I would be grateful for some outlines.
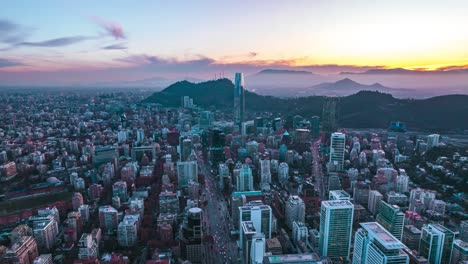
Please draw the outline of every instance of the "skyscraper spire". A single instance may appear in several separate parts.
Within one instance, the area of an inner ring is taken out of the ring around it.
[[[240,131],[242,131],[242,123],[244,122],[245,104],[245,97],[244,82],[244,78],[242,73],[236,73],[235,76],[234,98],[234,104],[235,122],[239,127]]]

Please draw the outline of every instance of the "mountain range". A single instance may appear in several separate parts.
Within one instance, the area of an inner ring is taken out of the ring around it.
[[[313,95],[342,96],[350,95],[361,90],[375,90],[383,92],[388,92],[398,98],[427,98],[435,96],[450,94],[468,94],[468,69],[452,69],[444,71],[425,71],[411,70],[400,68],[392,69],[372,69],[362,72],[342,72],[338,74],[325,75],[307,71],[303,71],[276,69],[267,69],[245,77],[248,89],[262,95],[272,95],[282,97],[296,97]],[[343,79],[351,79],[358,84],[345,84],[345,89],[339,89]]]
[[[387,128],[391,121],[405,121],[410,129],[446,131],[447,130],[468,130],[468,95],[451,95],[441,96],[425,99],[398,99],[389,94],[373,90],[375,91],[360,91],[349,96],[333,97],[336,102],[337,121],[341,127],[358,128]],[[168,107],[179,107],[182,96],[191,96],[195,104],[204,108],[229,109],[233,107],[233,83],[227,79],[219,79],[205,82],[193,83],[184,80],[173,84],[161,91],[154,93],[142,102],[147,103],[158,103]],[[282,98],[262,95],[246,90],[246,107],[248,112],[273,112],[285,115],[301,115],[305,117],[310,117],[316,115],[321,116],[324,102],[330,98],[325,96],[307,96],[292,98]],[[337,89],[344,89],[348,85],[357,85],[351,80],[345,79],[331,85]],[[375,84],[367,88],[380,87],[382,85]],[[326,85],[319,87],[326,90]]]

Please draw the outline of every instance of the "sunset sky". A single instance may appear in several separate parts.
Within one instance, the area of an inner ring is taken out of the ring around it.
[[[134,1],[39,1],[7,0],[1,2],[0,23],[0,84],[65,84],[131,80],[155,77],[179,78],[185,77],[208,78],[219,72],[232,73],[240,70],[250,74],[266,68],[291,69],[306,69],[316,73],[328,75],[343,72],[362,72],[369,69],[402,68],[417,70],[439,70],[468,68],[468,0],[454,1],[395,1],[366,0],[346,1],[322,0],[286,1]]]

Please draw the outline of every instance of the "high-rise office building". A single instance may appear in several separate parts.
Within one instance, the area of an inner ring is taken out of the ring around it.
[[[211,127],[213,124],[214,116],[213,118],[213,113],[210,111],[204,111],[200,112],[199,122],[199,126],[201,129],[205,129]]]
[[[454,239],[456,234],[443,226],[438,224],[430,224],[423,227],[421,231],[422,232],[419,247],[419,254],[427,258],[430,264],[450,263]]]
[[[350,201],[344,200],[335,200],[333,201],[323,201],[321,206],[320,225],[320,230],[319,253],[322,256],[327,256],[332,259],[342,259],[349,260],[351,239],[351,236],[354,211],[354,206]]]
[[[239,226],[241,229],[241,223],[245,221],[251,221],[254,225],[256,231],[260,233],[264,233],[266,238],[271,238],[272,228],[272,210],[270,206],[266,205],[259,201],[253,201],[248,203],[244,206],[239,207]],[[240,232],[241,239],[242,241],[242,232]]]
[[[203,259],[202,240],[203,236],[202,223],[202,209],[195,207],[189,209],[185,216],[183,226],[182,226],[180,238],[181,242],[181,252],[183,257],[187,260],[193,263],[200,263]]]
[[[342,190],[333,190],[329,192],[329,200],[349,200],[351,199],[349,194],[346,191]]]
[[[185,162],[177,162],[177,170],[178,186],[181,188],[187,188],[190,181],[197,182],[198,182],[198,168],[197,161],[187,161]]]
[[[427,151],[433,148],[433,147],[437,147],[439,143],[440,137],[440,135],[438,134],[432,134],[427,136],[427,145],[426,149]]]
[[[464,263],[468,262],[468,243],[463,241],[459,239],[456,239],[453,244],[453,247],[451,259],[451,264],[455,264]]]
[[[220,188],[223,190],[228,190],[230,187],[231,181],[230,172],[228,166],[224,163],[219,163],[218,166],[218,171]]]
[[[409,176],[404,172],[402,173],[400,168],[400,174],[397,176],[396,181],[396,187],[395,191],[398,193],[404,193],[408,192],[408,190]]]
[[[271,177],[270,164],[270,160],[268,159],[261,159],[260,162],[260,174],[261,178],[260,182],[263,184],[267,184],[271,183]]]
[[[361,228],[356,232],[354,245],[353,264],[409,264],[409,256],[402,250],[407,247],[376,222],[368,222],[366,223],[361,223]]]
[[[328,190],[331,191],[336,190],[340,190],[342,189],[340,179],[337,173],[330,173],[328,179]]]
[[[251,260],[252,239],[257,233],[257,232],[254,225],[252,221],[243,221],[245,222],[241,222],[240,230],[241,236],[240,244],[242,249],[242,256],[244,263],[249,263]]]
[[[292,234],[292,240],[296,246],[299,244],[299,241],[306,242],[307,242],[308,236],[308,229],[303,222],[298,222],[294,221],[293,223]]]
[[[343,170],[344,161],[345,143],[346,137],[345,139],[345,134],[337,132],[331,134],[330,154],[329,171],[333,171],[334,172]]]
[[[383,199],[383,195],[379,192],[376,190],[370,190],[369,193],[368,208],[370,212],[374,215],[378,213],[378,209],[380,205],[380,203]]]
[[[286,183],[289,178],[289,167],[287,163],[283,162],[281,162],[278,167],[278,178],[281,184],[282,182],[282,184]]]
[[[464,220],[466,221],[461,221],[460,226],[460,232],[459,230],[460,235],[460,239],[468,243],[468,220]]]
[[[286,223],[288,227],[292,230],[293,228],[293,223],[296,222],[304,222],[305,220],[305,205],[303,201],[300,197],[295,195],[291,195],[288,199],[286,206],[285,212],[286,216]]]
[[[253,180],[252,171],[248,164],[243,164],[241,168],[240,169],[236,182],[236,187],[237,191],[241,192],[246,191],[253,191]]]
[[[183,161],[188,161],[188,159],[193,149],[193,144],[191,139],[187,138],[183,139],[181,144],[180,147],[180,160]]]
[[[235,74],[234,91],[234,113],[235,121],[239,126],[240,132],[242,127],[241,126],[244,121],[245,116],[245,97],[244,82],[244,78],[242,73],[237,73]]]
[[[419,242],[421,235],[421,230],[416,227],[412,225],[405,225],[404,228],[403,233],[403,237],[402,242],[411,250],[418,250],[419,246]]]
[[[137,142],[141,143],[142,142],[144,141],[145,137],[144,129],[142,128],[138,128],[137,131],[136,135],[137,137]]]
[[[396,238],[401,241],[403,236],[403,230],[405,214],[401,211],[399,206],[395,205],[391,205],[381,200],[379,207],[379,213],[377,214],[376,221],[392,234]]]
[[[81,215],[83,222],[88,222],[89,220],[89,214],[90,216],[89,209],[89,205],[85,204],[81,205],[78,209],[78,211]]]
[[[262,264],[265,252],[266,246],[265,239],[265,235],[263,234],[258,234],[258,233],[253,236],[251,245],[250,256],[250,262],[247,264]]]

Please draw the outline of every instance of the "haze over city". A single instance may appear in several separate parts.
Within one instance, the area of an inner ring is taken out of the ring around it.
[[[103,2],[87,1],[70,2],[56,1],[8,1],[3,3],[0,21],[0,80],[2,85],[92,85],[105,83],[118,84],[124,81],[135,81],[134,86],[143,85],[137,81],[153,79],[158,85],[162,79],[207,80],[222,76],[233,76],[234,72],[244,71],[247,79],[256,79],[250,76],[265,69],[297,70],[314,72],[315,76],[299,81],[291,88],[312,86],[327,81],[335,81],[348,77],[355,81],[367,84],[379,83],[385,86],[395,88],[437,89],[449,93],[466,93],[468,55],[466,51],[468,35],[464,26],[468,23],[466,12],[468,5],[467,1],[355,1],[297,1],[293,4],[279,1],[232,1],[168,2],[154,1],[135,4],[124,1]],[[269,85],[276,81],[253,81],[248,89]]]

